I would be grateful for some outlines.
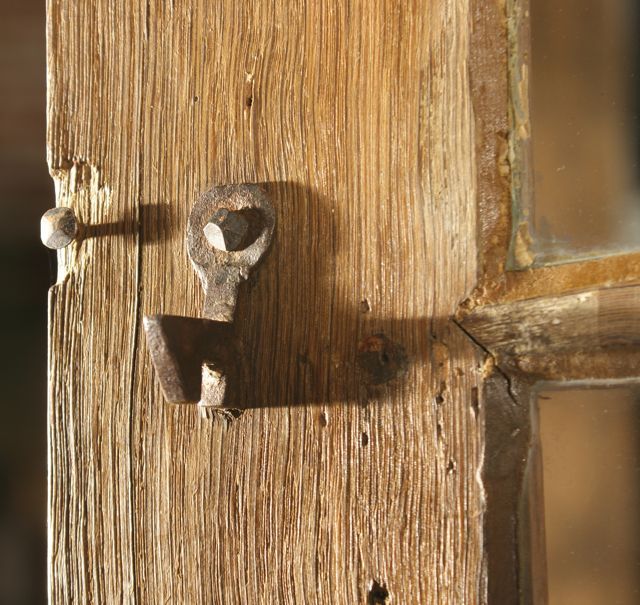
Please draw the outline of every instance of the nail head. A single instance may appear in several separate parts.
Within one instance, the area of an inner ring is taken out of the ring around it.
[[[204,227],[204,233],[207,240],[212,246],[222,251],[235,251],[241,248],[246,239],[249,228],[249,222],[239,213],[223,208],[217,211]]]
[[[72,209],[65,207],[58,207],[49,210],[43,214],[41,221],[41,239],[43,244],[50,249],[61,249],[67,246],[77,237],[78,229],[78,221]]]

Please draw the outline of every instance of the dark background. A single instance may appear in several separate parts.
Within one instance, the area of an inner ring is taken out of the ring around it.
[[[0,561],[0,603],[8,605],[46,602],[46,494],[47,488],[46,447],[46,324],[47,290],[50,283],[50,262],[55,260],[39,241],[39,219],[43,212],[55,203],[53,184],[46,165],[46,37],[44,0],[0,0],[0,354]]]

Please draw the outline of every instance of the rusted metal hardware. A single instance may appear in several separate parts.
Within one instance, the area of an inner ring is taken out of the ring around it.
[[[47,247],[53,249],[61,249],[67,246],[76,239],[79,231],[79,223],[75,214],[71,208],[63,207],[56,207],[45,212],[41,219],[41,239],[43,244]]]
[[[189,256],[204,288],[203,319],[166,315],[144,317],[144,326],[153,363],[166,399],[171,403],[197,403],[204,413],[211,408],[240,408],[244,399],[243,387],[247,384],[242,344],[234,329],[233,319],[239,287],[269,248],[275,228],[275,213],[264,191],[255,183],[216,187],[201,195],[190,214],[187,231],[187,244]]]
[[[199,276],[205,291],[203,314],[206,318],[218,321],[232,322],[237,298],[238,285],[248,278],[250,270],[257,264],[269,247],[275,227],[275,213],[264,191],[257,185],[243,184],[217,187],[204,194],[195,205],[189,217],[187,235],[187,245],[190,258]],[[249,226],[241,248],[233,251],[219,250],[211,244],[206,235],[212,221],[222,209],[243,217],[247,221]]]

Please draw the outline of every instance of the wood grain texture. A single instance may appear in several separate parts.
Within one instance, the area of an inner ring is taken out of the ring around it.
[[[622,285],[561,296],[538,298],[476,308],[460,320],[460,325],[507,370],[528,374],[533,379],[559,380],[574,379],[624,378],[636,376],[640,357],[640,285]]]
[[[482,603],[486,593],[482,521],[483,409],[475,396],[481,379],[478,350],[449,319],[476,279],[475,135],[469,74],[472,19],[468,0],[363,1],[280,0],[243,3],[230,0],[132,3],[121,0],[48,0],[49,164],[57,185],[59,205],[71,206],[88,225],[81,244],[60,253],[60,281],[50,292],[50,594],[52,603],[366,603],[372,580],[387,586],[394,603]],[[170,407],[163,402],[140,327],[143,313],[200,314],[202,290],[187,257],[184,238],[188,214],[198,195],[214,184],[265,182],[277,212],[278,229],[271,254],[241,296],[236,318],[251,345],[248,355],[254,374],[252,408],[233,421],[201,419],[195,407]],[[364,386],[355,365],[358,340],[379,331],[405,347],[413,363],[406,377],[377,390]]]

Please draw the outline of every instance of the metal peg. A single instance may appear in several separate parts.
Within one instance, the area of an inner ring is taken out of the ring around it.
[[[43,244],[50,249],[61,249],[67,246],[76,239],[79,231],[79,223],[75,214],[71,208],[63,207],[56,207],[45,212],[41,219],[41,239]]]

